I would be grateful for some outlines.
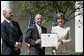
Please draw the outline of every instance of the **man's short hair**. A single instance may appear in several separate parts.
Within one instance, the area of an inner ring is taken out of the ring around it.
[[[11,11],[13,10],[8,8],[3,10],[3,15],[6,14],[7,11],[11,10]]]
[[[39,13],[35,15],[35,19],[37,15],[41,15],[41,16],[43,15]]]

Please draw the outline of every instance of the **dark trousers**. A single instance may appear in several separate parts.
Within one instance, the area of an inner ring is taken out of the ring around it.
[[[45,55],[45,48],[41,49],[39,48],[35,48],[33,47],[29,49],[29,55]]]

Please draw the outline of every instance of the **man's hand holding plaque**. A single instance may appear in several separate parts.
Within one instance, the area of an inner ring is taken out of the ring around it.
[[[36,42],[36,44],[41,44],[41,39],[37,39]]]

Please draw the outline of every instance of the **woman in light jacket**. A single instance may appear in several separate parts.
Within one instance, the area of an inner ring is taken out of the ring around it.
[[[58,43],[56,47],[52,47],[53,52],[54,52],[55,55],[57,50],[58,51],[61,52],[64,48],[67,49],[68,47],[67,46],[71,41],[70,28],[71,27],[68,27],[64,26],[64,23],[65,19],[63,13],[57,13],[56,17],[56,21],[58,25],[54,27],[52,27],[51,33],[57,33],[57,35]]]

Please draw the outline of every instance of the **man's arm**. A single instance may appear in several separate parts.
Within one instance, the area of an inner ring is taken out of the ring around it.
[[[22,42],[23,34],[18,23],[17,22],[19,32],[20,38],[19,37],[19,42],[23,43]]]
[[[16,42],[14,50],[18,50],[22,45],[22,41],[23,35],[20,28],[19,23],[14,21],[14,23],[16,23],[18,30],[19,37],[19,41],[17,42]]]
[[[36,40],[32,39],[32,28],[28,29],[28,30],[25,37],[25,42],[33,46],[37,45],[36,44]]]

